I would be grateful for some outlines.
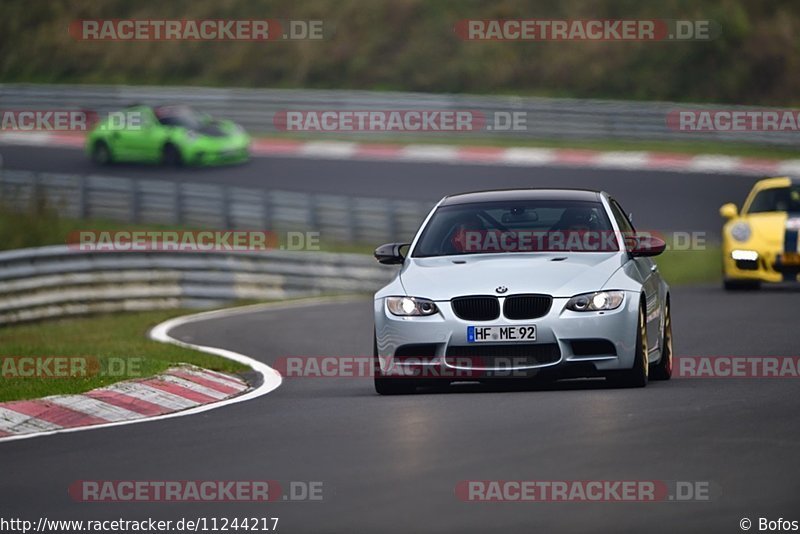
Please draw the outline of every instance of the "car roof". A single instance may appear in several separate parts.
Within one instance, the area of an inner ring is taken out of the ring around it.
[[[784,176],[785,177],[777,177],[767,178],[760,180],[755,184],[754,189],[767,189],[779,187],[788,187],[791,185],[796,185],[800,183],[797,179],[792,178]]]
[[[509,189],[491,190],[462,193],[448,196],[443,199],[439,206],[498,201],[525,200],[557,200],[580,201],[599,201],[603,193],[599,191],[580,189],[523,188]]]

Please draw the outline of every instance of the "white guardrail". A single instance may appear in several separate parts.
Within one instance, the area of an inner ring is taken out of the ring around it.
[[[0,109],[87,109],[103,112],[118,110],[133,103],[154,104],[188,104],[216,116],[235,120],[253,133],[264,134],[277,131],[274,119],[277,113],[289,110],[396,110],[403,109],[426,110],[467,110],[481,112],[489,119],[499,112],[523,112],[526,119],[526,128],[518,130],[501,130],[495,127],[491,132],[463,133],[429,132],[436,136],[494,135],[524,137],[534,139],[622,139],[677,140],[698,139],[780,145],[794,145],[797,137],[782,131],[765,132],[750,131],[726,132],[684,132],[666,126],[669,112],[681,109],[752,110],[741,106],[600,100],[391,92],[180,87],[77,85],[0,84]],[[381,137],[382,133],[372,132],[361,136]],[[417,131],[414,135],[426,135]]]
[[[8,206],[28,207],[35,201],[43,201],[64,217],[75,219],[107,219],[132,224],[156,224],[189,228],[229,230],[312,231],[319,232],[320,241],[331,243],[355,243],[376,245],[411,239],[434,203],[429,203],[393,199],[282,191],[220,185],[95,175],[88,176],[0,169],[0,200]]]
[[[374,291],[389,280],[394,270],[365,255],[283,250],[259,252],[122,252],[80,251],[64,245],[0,252],[0,324],[92,313],[182,307],[209,307],[242,300],[286,299],[291,297]],[[228,230],[316,231],[323,242],[378,244],[410,239],[431,206],[422,203],[387,199],[274,191],[208,184],[198,184],[102,176],[85,176],[0,169],[0,202],[12,209],[43,203],[64,217],[83,220],[108,219],[131,224],[161,224],[173,227]]]
[[[261,300],[344,293],[371,292],[386,283],[396,269],[378,264],[373,258],[364,255],[274,250],[265,252],[220,253],[214,252],[116,252],[78,251],[63,245],[0,252],[0,324],[5,324],[83,314],[185,307],[207,307],[245,300]]]

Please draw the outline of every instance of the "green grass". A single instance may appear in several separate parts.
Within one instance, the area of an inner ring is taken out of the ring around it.
[[[0,250],[9,250],[23,248],[66,244],[70,233],[88,230],[110,232],[123,230],[128,231],[191,231],[208,230],[208,228],[154,224],[133,224],[105,219],[74,219],[61,217],[57,209],[42,203],[36,203],[22,209],[0,202]],[[333,242],[320,240],[319,245],[321,251],[372,253],[376,245],[368,245]],[[281,245],[285,245],[285,237],[280,231]]]
[[[654,258],[664,279],[672,286],[719,282],[721,278],[721,251],[718,245],[709,245],[705,249],[691,250],[669,250]]]
[[[27,206],[14,205],[12,200],[0,199],[0,250],[4,250],[62,244],[66,244],[70,233],[83,230],[104,231],[127,230],[133,231],[146,230],[186,230],[186,228],[152,224],[129,224],[116,221],[100,219],[74,219],[61,217],[57,206],[52,206],[40,200],[33,201]]]
[[[0,329],[0,359],[23,356],[44,357],[83,357],[100,363],[99,368],[108,372],[92,372],[97,368],[90,364],[86,376],[66,376],[38,378],[7,377],[0,373],[0,401],[36,398],[57,394],[72,394],[82,392],[123,380],[155,375],[178,363],[190,363],[204,368],[231,373],[248,371],[248,367],[220,357],[150,340],[146,332],[156,324],[175,316],[186,314],[187,310],[169,310],[105,315],[49,321],[45,324],[37,323],[7,326]]]

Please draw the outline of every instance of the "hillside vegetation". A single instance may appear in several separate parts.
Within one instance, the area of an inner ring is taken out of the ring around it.
[[[501,0],[485,1],[463,0],[277,0],[269,2],[246,0],[176,0],[172,1],[84,0],[44,2],[5,0],[0,5],[0,79],[5,82],[160,84],[296,88],[375,89],[463,93],[492,93],[781,105],[796,105],[800,99],[800,3],[792,0],[751,1],[741,0],[639,2],[635,0]],[[722,34],[709,42],[464,42],[454,34],[453,25],[464,18],[547,18],[551,19],[646,18],[714,20]],[[323,20],[326,39],[319,41],[247,42],[129,42],[77,41],[68,34],[69,22],[83,18],[262,18]]]

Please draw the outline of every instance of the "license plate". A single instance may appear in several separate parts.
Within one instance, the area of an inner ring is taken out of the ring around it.
[[[784,253],[781,258],[781,263],[784,265],[800,265],[800,253]]]
[[[513,341],[536,341],[536,325],[518,325],[516,326],[467,326],[467,341],[471,343]]]

